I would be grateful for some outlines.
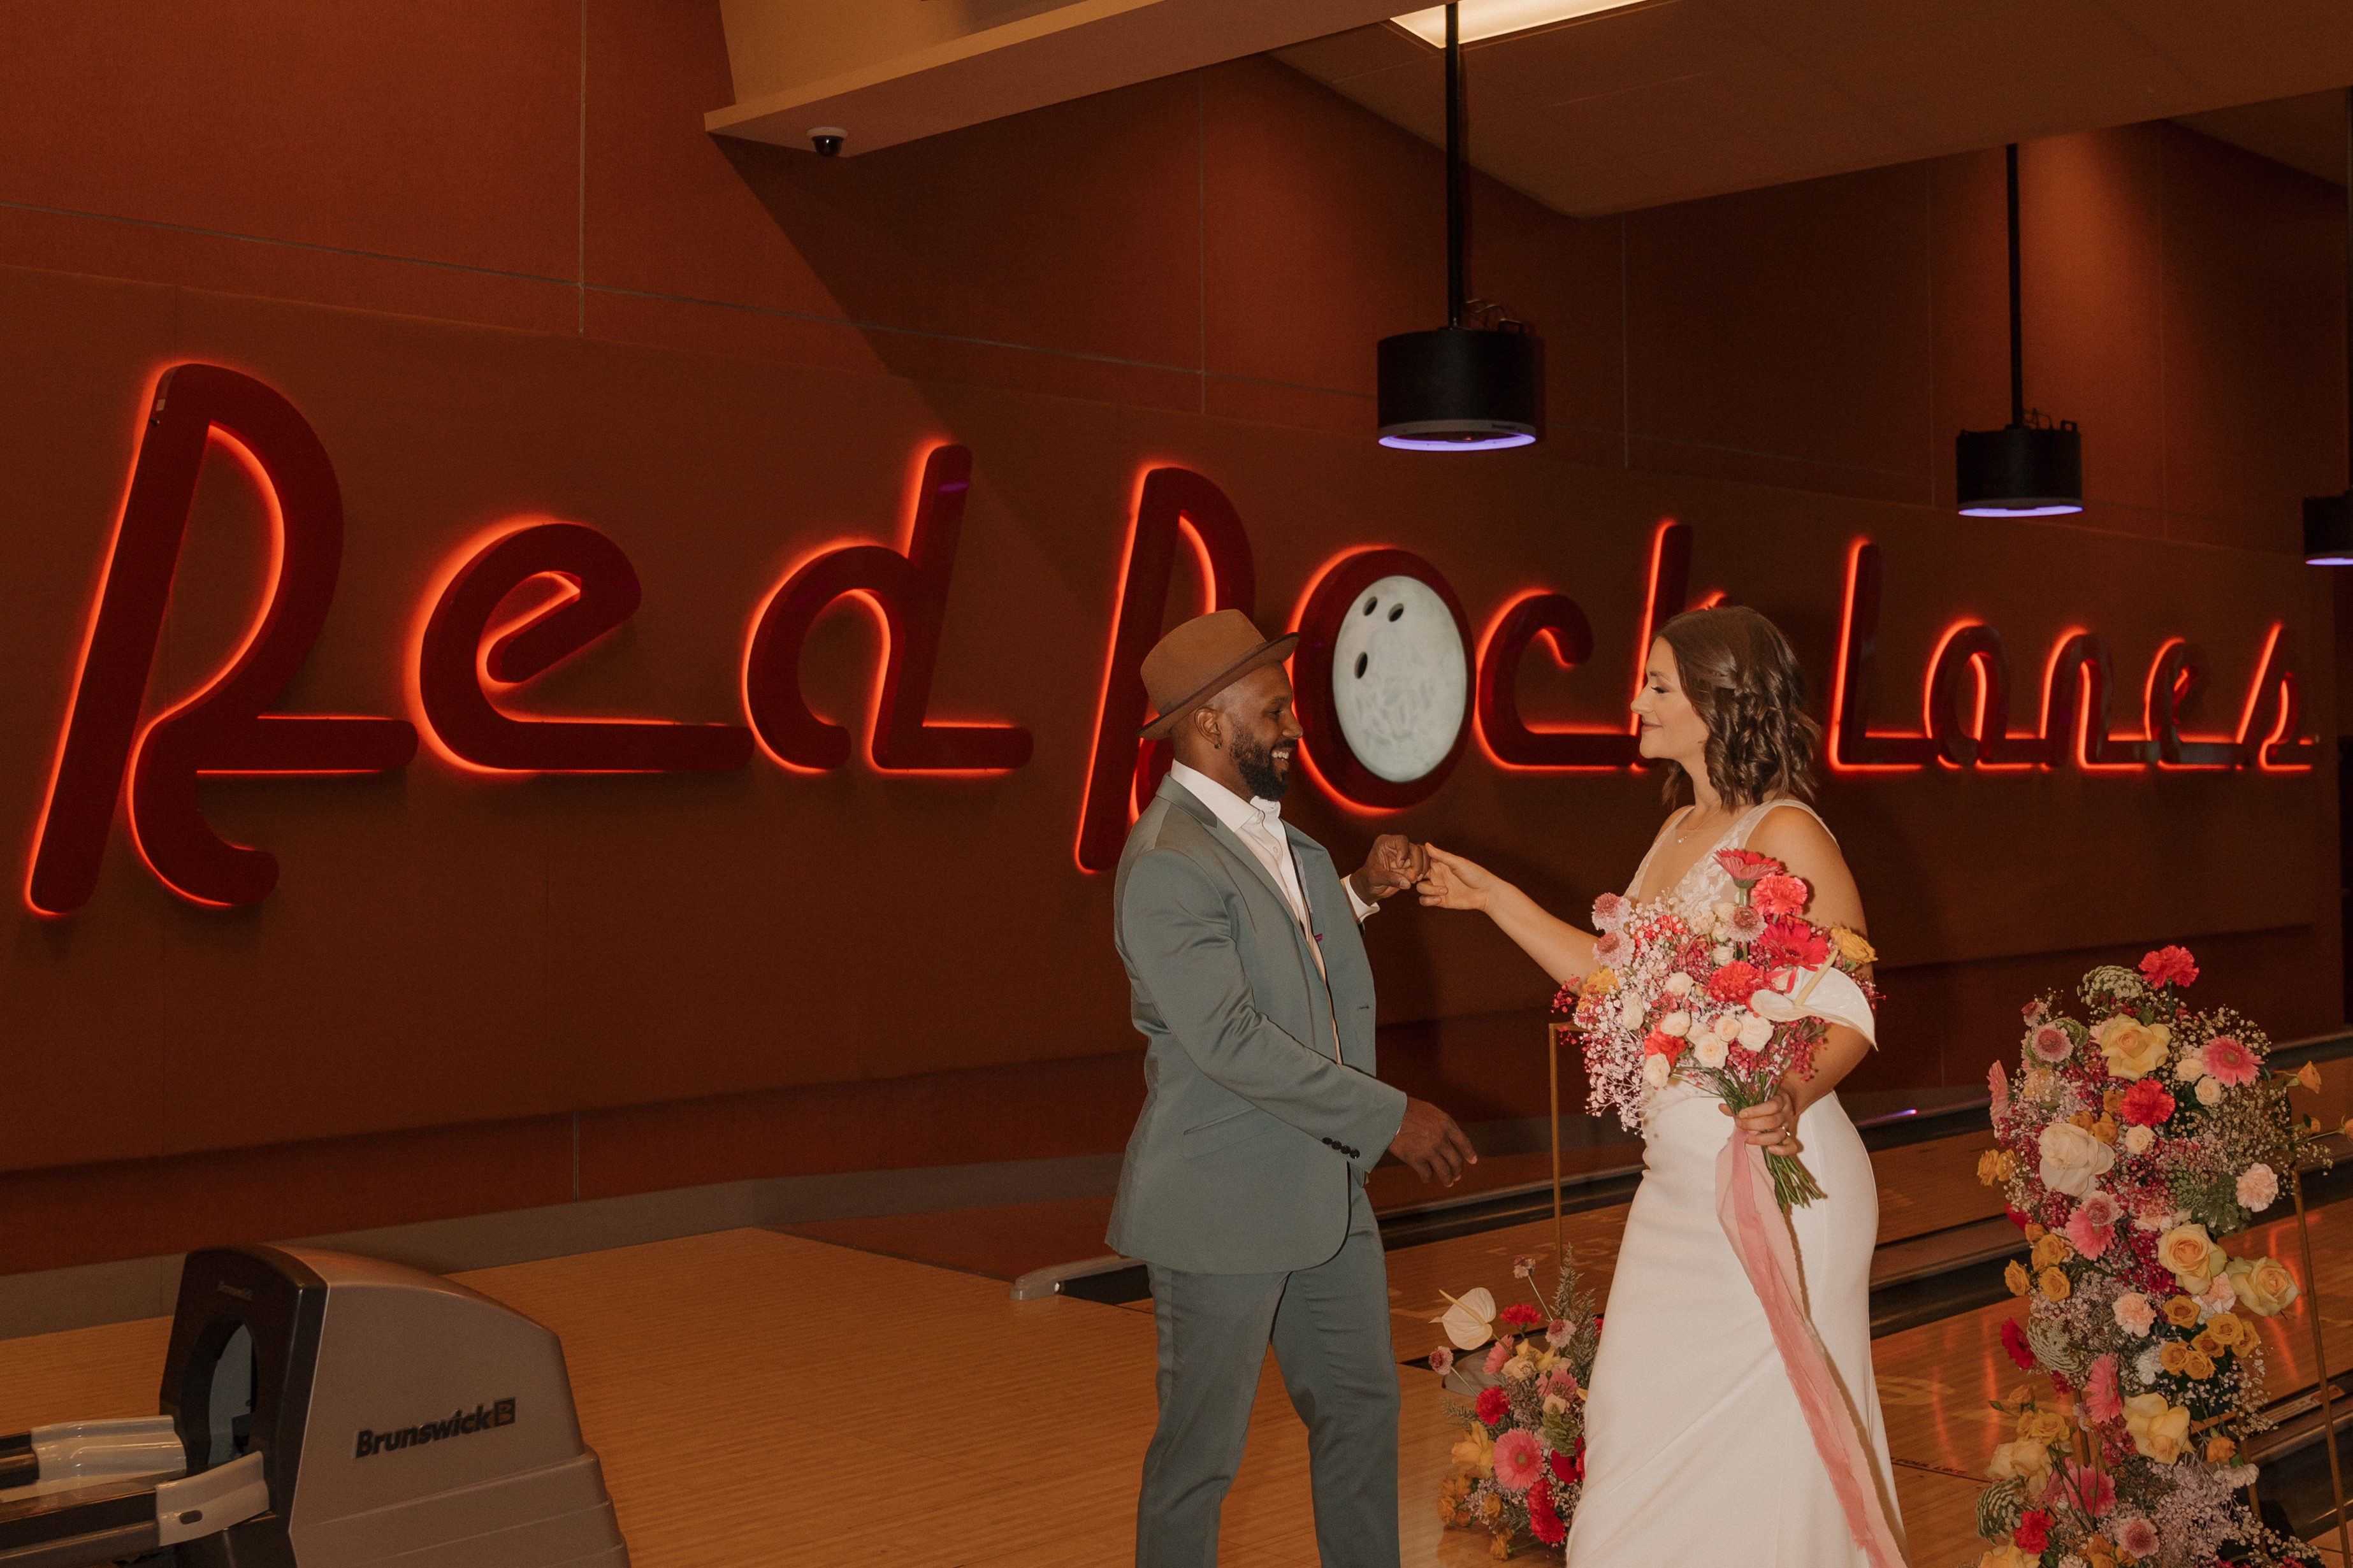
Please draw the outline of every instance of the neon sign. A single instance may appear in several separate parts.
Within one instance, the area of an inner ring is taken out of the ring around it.
[[[2108,644],[2094,631],[2073,627],[2056,639],[2044,669],[2039,728],[2025,733],[2010,732],[2010,674],[2002,639],[1992,626],[1966,622],[1948,629],[1929,664],[1918,732],[1885,732],[1867,728],[1884,573],[1880,552],[1870,541],[1857,541],[1850,552],[1828,739],[1829,764],[1842,774],[1909,771],[1933,765],[1998,770],[2072,765],[2091,773],[2253,766],[2263,772],[2306,772],[2316,763],[2316,742],[2301,734],[2301,707],[2292,631],[2279,623],[2270,627],[2234,737],[2185,737],[2180,731],[2180,710],[2207,677],[2207,658],[2196,645],[2173,637],[2158,649],[2144,687],[2141,735],[2115,733],[2116,673]]]
[[[342,500],[328,454],[298,409],[267,385],[232,370],[192,363],[169,369],[155,385],[37,825],[25,898],[41,914],[70,914],[94,891],[117,805],[124,798],[133,847],[162,882],[188,900],[217,908],[259,902],[277,885],[276,858],[220,838],[201,814],[196,782],[205,777],[375,773],[406,767],[420,738],[457,768],[486,773],[713,772],[744,768],[757,750],[790,771],[828,771],[849,759],[851,735],[810,710],[799,682],[802,649],[817,617],[846,595],[878,616],[886,643],[873,702],[869,753],[881,772],[996,776],[1030,762],[1031,732],[1013,723],[938,722],[928,712],[973,464],[965,447],[939,444],[922,455],[902,547],[839,540],[800,560],[751,615],[740,679],[745,724],[688,724],[653,718],[555,719],[515,711],[523,686],[628,621],[642,591],[621,547],[592,526],[552,519],[516,519],[458,552],[419,607],[405,671],[417,725],[396,717],[270,713],[317,639],[333,600],[342,552]],[[1594,637],[1579,603],[1548,587],[1514,593],[1490,616],[1474,654],[1461,599],[1430,561],[1387,548],[1344,551],[1312,578],[1293,621],[1303,638],[1294,664],[1309,771],[1343,806],[1377,813],[1416,805],[1440,789],[1472,740],[1499,769],[1568,773],[1640,766],[1633,728],[1538,727],[1522,716],[1517,689],[1523,663],[1540,642],[1564,670],[1590,661]],[[2177,637],[2159,647],[2142,686],[2139,734],[2116,732],[2118,680],[2105,640],[2080,626],[2060,636],[2043,665],[2037,727],[2013,733],[2013,682],[2004,640],[1992,626],[1965,621],[1947,629],[1926,669],[1916,731],[1870,727],[1884,571],[1877,545],[1858,540],[1849,555],[1825,748],[1838,773],[2075,767],[2092,773],[2191,769],[2311,770],[2318,747],[2303,731],[2295,645],[2287,626],[2271,626],[2232,736],[2185,734],[2182,716],[2211,668],[2202,649]],[[1179,547],[1195,552],[1205,609],[1256,610],[1254,556],[1239,511],[1213,481],[1181,467],[1154,466],[1141,476],[1122,563],[1079,813],[1075,858],[1082,870],[1107,870],[1168,763],[1168,747],[1134,739],[1148,711],[1140,663],[1166,624]],[[141,726],[142,712],[200,468],[214,451],[242,466],[267,506],[273,559],[261,614],[227,665],[189,699]],[[1336,697],[1341,663],[1360,680],[1369,659],[1409,645],[1356,624],[1378,608],[1394,622],[1410,601],[1423,618],[1407,625],[1443,669],[1410,695],[1446,733],[1379,734],[1403,689],[1376,682]],[[1655,628],[1686,602],[1693,531],[1670,520],[1653,536],[1635,661],[1637,681]],[[499,616],[536,587],[533,606]]]

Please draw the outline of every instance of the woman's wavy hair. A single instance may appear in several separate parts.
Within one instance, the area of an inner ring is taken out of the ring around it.
[[[1710,732],[1704,757],[1711,783],[1727,804],[1746,807],[1775,795],[1810,799],[1814,790],[1814,757],[1823,731],[1805,710],[1805,677],[1787,638],[1768,618],[1746,606],[1727,605],[1690,611],[1672,617],[1656,634],[1672,649],[1683,691]],[[1688,777],[1681,764],[1666,763],[1663,797],[1675,805]]]

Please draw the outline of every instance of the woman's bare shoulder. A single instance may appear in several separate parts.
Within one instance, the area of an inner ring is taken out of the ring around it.
[[[1746,843],[1751,849],[1796,865],[1818,861],[1825,858],[1842,860],[1836,840],[1811,809],[1796,802],[1785,802],[1766,812],[1751,831]]]

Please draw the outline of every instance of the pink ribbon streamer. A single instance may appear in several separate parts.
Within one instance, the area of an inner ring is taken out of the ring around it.
[[[1802,1306],[1795,1250],[1785,1217],[1779,1213],[1762,1151],[1746,1142],[1736,1124],[1716,1163],[1717,1215],[1763,1307],[1782,1362],[1856,1546],[1875,1568],[1904,1568],[1904,1557],[1887,1519],[1864,1445],[1820,1341]]]

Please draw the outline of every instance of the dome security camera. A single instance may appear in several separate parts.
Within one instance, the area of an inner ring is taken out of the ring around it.
[[[832,158],[839,154],[848,133],[845,129],[836,126],[818,126],[810,128],[807,133],[815,151],[822,157]]]

